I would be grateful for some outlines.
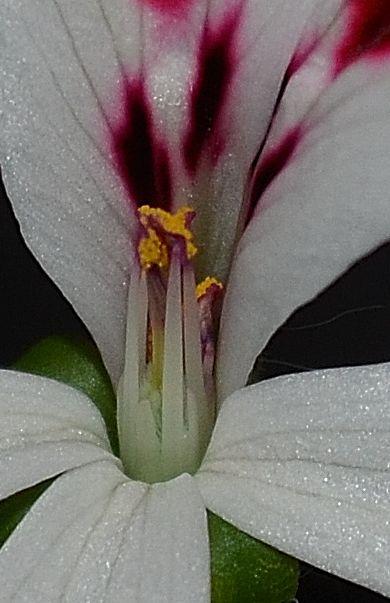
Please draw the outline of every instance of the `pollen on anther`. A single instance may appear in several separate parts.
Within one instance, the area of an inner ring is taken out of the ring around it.
[[[144,270],[149,270],[152,266],[156,266],[163,270],[169,268],[170,251],[175,242],[180,240],[183,244],[183,248],[187,259],[191,260],[198,251],[193,241],[193,234],[190,227],[192,220],[196,214],[190,207],[181,207],[175,213],[171,213],[160,208],[156,208],[145,205],[138,209],[140,223],[144,228],[138,247],[138,253],[141,265]]]
[[[155,265],[162,269],[166,269],[169,265],[168,252],[166,246],[161,241],[161,240],[155,231],[151,228],[147,228],[147,235],[141,238],[138,248],[138,253],[143,270],[149,270],[154,265]]]
[[[198,300],[208,293],[212,289],[216,289],[223,291],[223,284],[219,280],[214,277],[207,276],[204,280],[197,285],[196,290],[196,296]]]

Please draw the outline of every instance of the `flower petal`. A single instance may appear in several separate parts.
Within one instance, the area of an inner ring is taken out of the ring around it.
[[[101,459],[116,459],[112,456],[103,420],[93,403],[85,396],[76,390],[52,380],[12,371],[0,371],[0,498],[6,498],[12,494],[69,469]]]
[[[3,600],[26,601],[48,603],[65,599],[66,587],[76,564],[95,526],[104,514],[114,493],[127,478],[111,463],[98,462],[79,469],[73,470],[57,479],[39,499],[0,550],[0,581]],[[143,493],[143,487],[135,488],[134,498],[139,500]]]
[[[144,495],[137,505],[131,503],[132,492],[142,486],[137,482],[129,482],[112,499],[106,513],[90,538],[90,550],[80,557],[78,566],[68,587],[69,601],[79,601],[80,594],[89,594],[92,600],[122,601],[133,600],[142,603],[207,603],[209,599],[209,557],[206,514],[204,505],[196,485],[190,476],[183,475],[173,481],[146,487],[143,483]],[[107,573],[107,560],[111,571]]]
[[[281,80],[302,33],[310,25],[317,4],[316,0],[306,0],[294,5],[284,0],[218,0],[214,2],[188,2],[181,19],[172,22],[162,19],[165,37],[162,48],[161,33],[151,46],[159,46],[158,61],[155,52],[147,70],[147,83],[156,97],[163,100],[152,108],[160,124],[172,158],[173,172],[173,204],[178,205],[188,203],[196,208],[197,216],[194,226],[200,246],[200,252],[197,259],[199,274],[216,274],[223,279],[229,266],[249,169],[266,133],[276,100]],[[326,0],[327,11],[334,11],[335,2]]]
[[[390,596],[390,573],[387,565],[390,552],[389,492],[390,424],[389,402],[390,388],[390,364],[373,366],[335,369],[298,374],[263,382],[234,393],[222,406],[210,447],[197,478],[206,506],[242,530],[286,552],[324,569]]]
[[[284,134],[260,161],[257,202],[252,218],[238,247],[225,300],[220,342],[219,371],[220,399],[244,384],[254,360],[273,332],[297,307],[311,299],[362,256],[388,239],[390,232],[390,206],[387,199],[390,186],[389,154],[390,128],[387,103],[390,93],[389,62],[382,64],[359,64],[346,71],[327,88],[306,114],[305,118]]]
[[[286,0],[236,0],[163,2],[156,0],[68,0],[64,2],[48,0],[5,0],[0,8],[2,92],[0,99],[2,118],[2,162],[6,185],[28,244],[73,304],[94,335],[115,378],[120,374],[123,345],[124,287],[129,272],[129,233],[132,229],[134,204],[182,205],[189,202],[198,209],[198,228],[206,253],[199,254],[201,271],[227,273],[247,172],[267,129],[283,74],[318,1],[302,0],[297,7]],[[336,0],[327,0],[326,5],[334,5]]]
[[[0,69],[2,80],[0,95],[1,132],[0,157],[5,184],[27,243],[42,265],[54,279],[91,331],[103,353],[105,361],[116,381],[122,368],[123,336],[127,277],[131,262],[131,232],[134,221],[133,213],[119,179],[112,167],[111,151],[105,142],[109,135],[110,125],[106,118],[106,107],[120,68],[117,54],[121,39],[113,41],[109,25],[104,21],[99,2],[91,0],[85,2],[41,0],[7,0],[0,5],[1,36],[0,41]],[[138,27],[130,10],[124,10],[126,2],[122,0],[114,12],[122,41],[127,28],[130,48],[138,45],[132,30]]]
[[[7,542],[0,556],[0,586],[7,600],[48,602],[63,601],[75,603],[88,600],[118,602],[128,601],[165,603],[205,602],[209,600],[208,574],[209,564],[205,509],[193,480],[188,476],[183,476],[172,482],[153,486],[131,481],[110,463],[100,462],[70,472],[56,481],[38,501]]]

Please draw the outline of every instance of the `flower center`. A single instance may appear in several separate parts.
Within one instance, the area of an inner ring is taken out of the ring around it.
[[[208,444],[215,419],[215,398],[213,374],[215,349],[215,311],[222,292],[222,284],[210,276],[196,286],[192,260],[197,252],[190,226],[196,214],[191,208],[182,207],[174,215],[159,208],[144,206],[139,209],[139,239],[135,267],[129,284],[125,363],[124,370],[118,393],[118,426],[121,458],[125,469],[131,478],[152,483],[170,479],[184,472],[194,473],[199,467]]]

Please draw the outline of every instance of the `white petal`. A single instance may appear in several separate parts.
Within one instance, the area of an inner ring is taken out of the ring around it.
[[[206,603],[209,599],[208,577],[209,573],[208,545],[205,510],[196,486],[190,476],[183,476],[172,482],[152,486],[130,481],[110,463],[97,463],[75,470],[59,478],[40,499],[7,542],[0,556],[0,585],[6,600],[46,603],[60,601],[71,603],[90,601],[97,603],[133,601],[140,603]]]
[[[52,380],[13,371],[0,371],[0,498],[4,498],[18,491],[72,468],[101,459],[113,459],[103,420],[94,404],[83,394],[67,386]]]
[[[0,71],[2,83],[0,93],[0,122],[1,126],[0,159],[5,183],[27,243],[43,266],[54,279],[91,331],[103,353],[106,362],[114,378],[119,376],[122,366],[124,315],[127,276],[129,271],[131,252],[130,230],[133,222],[132,211],[118,177],[112,168],[104,103],[108,104],[120,68],[116,54],[116,44],[104,19],[98,1],[5,0],[0,7]],[[122,38],[126,29],[133,45],[137,46],[137,37],[132,33],[138,24],[129,10],[127,0],[117,0],[116,19]]]
[[[388,106],[390,91],[389,68],[377,66],[373,68],[361,65],[348,71],[323,93],[301,123],[294,149],[293,135],[290,149],[284,149],[285,154],[292,153],[286,164],[266,189],[239,245],[226,295],[221,330],[218,379],[220,384],[220,399],[244,384],[254,360],[273,332],[300,305],[310,300],[359,258],[388,239],[390,231],[390,206],[388,199],[390,180],[388,157],[390,150],[390,124]]]
[[[203,271],[225,273],[228,265],[247,172],[267,130],[283,74],[318,1],[301,0],[298,6],[286,0],[232,0],[177,2],[184,10],[174,12],[161,1],[133,0],[4,0],[0,7],[1,36],[0,47],[2,85],[0,104],[2,135],[0,156],[6,185],[29,246],[72,303],[94,335],[115,378],[120,373],[123,347],[124,287],[128,275],[130,254],[129,235],[133,215],[127,197],[139,202],[162,203],[164,199],[149,197],[157,187],[176,205],[194,204],[198,211],[198,229],[205,254],[198,254]],[[139,182],[122,187],[114,163],[111,135],[122,123],[134,119],[146,135],[127,141],[131,154],[137,156],[130,178]],[[143,89],[134,105],[123,101],[125,82],[134,98]],[[337,0],[326,0],[333,12]]]
[[[112,602],[133,601],[140,603],[204,603],[209,602],[209,557],[206,515],[204,505],[194,481],[186,474],[173,481],[147,487],[143,484],[144,496],[131,504],[132,491],[141,487],[139,483],[129,482],[113,497],[105,514],[91,537],[89,550],[82,556],[67,591],[67,597],[70,602],[82,600],[86,597],[94,601],[108,601]]]
[[[282,550],[319,567],[390,596],[390,500],[390,411],[390,364],[373,366],[336,369],[297,374],[268,381],[244,389],[229,397],[222,407],[209,450],[197,477],[202,494],[208,507],[242,530]]]
[[[145,48],[151,47],[151,52],[147,54],[147,82],[157,102],[153,107],[163,135],[171,152],[174,178],[174,204],[179,205],[187,203],[196,209],[197,215],[194,224],[200,251],[197,257],[198,272],[204,275],[214,273],[225,279],[230,262],[248,172],[267,130],[284,73],[305,28],[317,27],[312,16],[318,2],[314,0],[302,0],[298,4],[283,0],[219,0],[212,2],[200,0],[196,2],[185,2],[184,16],[169,26],[163,16],[164,39],[161,38],[161,26],[150,30],[158,33],[145,42]],[[333,13],[339,0],[326,0],[324,12]]]
[[[127,478],[111,463],[99,462],[72,471],[60,477],[56,481],[39,499],[0,550],[0,582],[3,601],[46,603],[62,600],[68,583],[75,569],[78,558],[88,546],[89,539],[95,526],[104,516],[114,492]],[[143,487],[135,488],[134,498],[139,500],[143,493]]]

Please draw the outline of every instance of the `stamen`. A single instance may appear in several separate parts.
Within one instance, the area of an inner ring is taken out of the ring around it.
[[[219,307],[221,304],[223,288],[222,283],[215,278],[209,276],[198,284],[196,289],[197,301],[199,309],[202,352],[203,373],[208,397],[214,398],[215,394],[214,387],[215,338],[215,334],[217,327],[215,317],[219,315]]]
[[[197,287],[191,260],[196,252],[190,225],[195,213],[185,206],[172,215],[160,209],[144,206],[139,210],[141,231],[138,249],[139,263],[135,267],[129,286],[125,365],[122,381],[118,393],[118,422],[121,458],[126,471],[132,478],[149,482],[168,480],[184,472],[194,473],[199,467],[208,444],[215,417],[214,389],[210,353],[205,354],[203,331],[207,330],[207,349],[213,347],[211,327],[211,307],[218,291],[222,291],[222,284],[210,276]]]
[[[170,457],[181,453],[181,438],[184,422],[184,403],[185,391],[183,357],[183,331],[181,289],[181,267],[179,261],[174,257],[171,263],[167,292],[167,300],[165,322],[164,366],[163,375],[162,428],[162,440],[166,461],[171,461]]]
[[[188,266],[182,267],[178,255],[174,253],[171,263],[167,295],[164,377],[163,385],[162,448],[165,468],[177,466],[177,459],[180,458],[182,471],[193,473],[197,470],[203,457],[209,438],[212,425],[212,416],[205,391],[202,369],[198,310],[196,306],[195,291],[195,281],[192,268]]]
[[[147,236],[143,237],[140,242],[138,247],[138,251],[142,267],[144,270],[148,270],[154,265],[166,269],[169,264],[168,252],[166,247],[157,234],[152,228],[146,228]]]
[[[118,430],[120,446],[120,456],[125,467],[131,472],[133,471],[133,462],[135,457],[134,450],[136,446],[137,423],[134,418],[138,415],[138,403],[142,374],[145,369],[145,350],[146,334],[147,314],[148,310],[146,278],[145,274],[135,270],[129,285],[125,351],[125,363],[122,380],[119,386],[118,394],[117,415]],[[143,420],[145,429],[147,421]]]
[[[185,371],[187,386],[190,391],[194,392],[196,399],[200,401],[198,406],[200,433],[200,449],[204,453],[207,447],[215,419],[214,388],[208,381],[208,377],[204,370],[202,359],[202,354],[200,320],[200,310],[199,305],[196,299],[196,292],[194,272],[189,266],[183,267],[183,296],[185,339],[186,344],[185,353]]]
[[[223,285],[220,281],[213,277],[207,276],[204,280],[199,283],[196,288],[196,296],[198,300],[211,291],[209,289],[214,289],[222,291],[223,289]]]
[[[191,260],[198,251],[193,241],[193,236],[190,226],[195,213],[190,207],[181,207],[174,215],[160,208],[152,208],[146,204],[138,209],[140,222],[145,230],[138,246],[138,252],[141,265],[144,270],[150,270],[151,266],[156,266],[161,269],[167,269],[169,265],[169,251],[171,244],[169,239],[176,238],[181,238],[184,244],[185,253],[188,260]]]

